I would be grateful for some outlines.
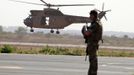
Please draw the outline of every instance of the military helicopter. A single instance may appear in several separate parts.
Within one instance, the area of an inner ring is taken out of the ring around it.
[[[32,32],[34,32],[33,28],[40,28],[51,29],[50,32],[53,33],[54,33],[54,30],[52,29],[57,29],[56,34],[57,34],[61,33],[59,31],[59,29],[63,29],[73,23],[86,23],[86,24],[91,22],[91,19],[90,21],[89,17],[78,16],[72,15],[67,15],[62,13],[59,9],[59,7],[67,6],[94,6],[94,4],[65,4],[67,5],[63,4],[59,5],[50,4],[42,0],[39,0],[45,4],[40,4],[28,2],[21,1],[11,0],[12,1],[24,3],[39,5],[43,5],[48,7],[43,9],[45,10],[31,10],[30,12],[31,14],[25,19],[24,20],[24,24],[32,29],[29,30]],[[105,16],[106,12],[110,11],[111,10],[103,11],[104,9],[104,5],[103,3],[102,11],[96,10],[99,11],[99,15],[98,16],[99,20],[104,16],[106,18]],[[58,7],[57,9],[51,8],[52,7]]]

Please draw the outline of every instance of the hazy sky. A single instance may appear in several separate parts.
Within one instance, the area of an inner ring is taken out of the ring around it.
[[[134,7],[134,0],[45,0],[46,2],[54,4],[72,4],[79,3],[77,4],[84,3],[91,3],[95,4],[95,6],[77,7],[61,7],[60,10],[65,14],[77,15],[84,16],[89,16],[90,9],[91,10],[96,8],[100,10],[102,9],[102,4],[104,1],[105,5],[105,10],[111,9],[112,11],[107,13],[106,15],[108,19],[108,21],[105,21],[105,19],[102,19],[102,20],[104,31],[119,31],[130,32],[134,32]],[[23,19],[24,19],[31,13],[28,11],[33,10],[43,10],[44,6],[42,6],[27,4],[14,2],[7,0],[1,0],[0,3],[0,25],[5,26],[22,26],[26,27],[23,23]],[[72,29],[81,30],[81,27],[85,24],[72,24],[72,25],[64,29]],[[36,3],[43,3],[39,1],[41,0],[17,0],[20,1],[26,1]]]

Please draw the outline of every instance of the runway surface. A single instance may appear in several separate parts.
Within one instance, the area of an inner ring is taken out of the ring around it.
[[[86,57],[82,56],[58,56],[40,55],[28,55],[10,54],[0,54],[0,75],[87,75],[88,65],[88,61],[85,62],[84,59]],[[127,58],[105,57],[99,57],[99,66],[98,75],[134,75],[134,58]]]

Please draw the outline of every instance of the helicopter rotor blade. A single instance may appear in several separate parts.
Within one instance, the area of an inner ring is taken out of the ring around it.
[[[107,10],[104,12],[110,12],[112,10]]]
[[[47,5],[49,4],[43,0],[39,0],[42,2],[46,4]]]
[[[43,5],[45,4],[41,4],[29,2],[21,1],[14,0],[10,0],[8,1],[12,1],[16,2],[29,4],[38,5]]]
[[[14,0],[8,0],[11,1],[22,3],[30,4],[37,5],[41,5],[49,7],[61,7],[65,6],[63,7],[68,6],[94,6],[94,4],[59,4],[55,5],[53,4],[49,4],[43,0],[39,0],[41,1],[45,4],[41,4],[29,2]]]
[[[104,11],[104,2],[102,6],[102,11]]]
[[[105,20],[107,21],[108,20],[106,16],[104,16]]]
[[[102,7],[102,11],[104,11],[104,8],[105,4],[103,3]]]
[[[51,6],[57,7],[70,6],[94,6],[94,4],[64,4],[62,5],[53,5]]]

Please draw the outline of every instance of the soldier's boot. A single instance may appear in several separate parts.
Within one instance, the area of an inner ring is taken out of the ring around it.
[[[97,75],[97,73],[93,72],[89,73],[87,74],[89,75]]]
[[[98,65],[97,57],[95,56],[90,56],[90,60],[89,58],[90,64],[88,74],[89,75],[97,75]]]

